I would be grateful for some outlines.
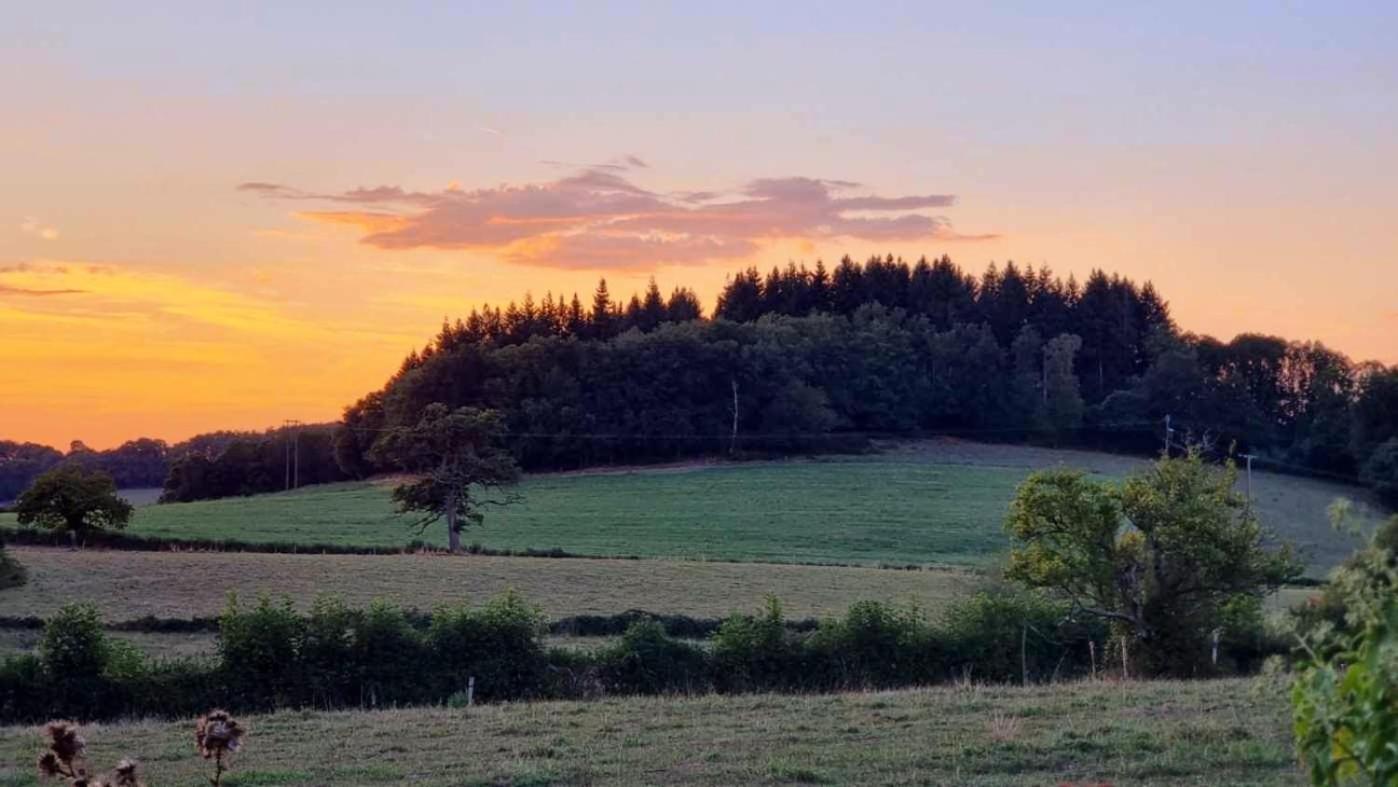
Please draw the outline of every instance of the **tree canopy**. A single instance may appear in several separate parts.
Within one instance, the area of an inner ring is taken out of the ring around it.
[[[93,531],[125,528],[134,508],[117,495],[117,488],[112,478],[102,471],[93,471],[74,464],[63,464],[40,475],[20,497],[15,506],[18,523],[25,526],[31,525],[70,534],[75,540]]]
[[[503,417],[497,412],[466,407],[452,410],[438,402],[425,408],[417,424],[388,431],[376,446],[376,451],[415,478],[394,488],[393,497],[401,513],[416,513],[420,515],[414,524],[421,530],[441,519],[445,519],[451,552],[460,552],[460,533],[466,526],[483,522],[482,505],[507,501],[488,498],[489,490],[510,486],[518,480],[519,471],[514,459],[502,446],[505,430]]]
[[[1007,577],[1058,594],[1081,613],[1111,621],[1120,636],[1138,648],[1139,667],[1151,673],[1189,675],[1206,669],[1207,640],[1213,631],[1225,625],[1229,615],[1255,611],[1262,596],[1301,574],[1302,566],[1288,545],[1271,546],[1252,509],[1235,489],[1236,471],[1206,465],[1196,451],[1182,458],[1160,458],[1149,470],[1133,475],[1119,486],[1095,481],[1076,471],[1058,469],[1035,473],[1019,488],[1006,524],[1013,543]]]

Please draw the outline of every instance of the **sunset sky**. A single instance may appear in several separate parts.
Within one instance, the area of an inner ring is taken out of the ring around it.
[[[1356,358],[1398,362],[1398,3],[1373,3],[1119,4],[657,3],[306,4],[52,3],[4,11],[0,34],[0,438],[107,447],[140,435],[176,440],[201,431],[326,420],[376,386],[442,322],[480,304],[547,292],[588,295],[600,275],[624,296],[654,276],[662,287],[695,286],[709,310],[726,275],[740,268],[882,253],[949,256],[972,272],[1009,259],[1081,277],[1097,266],[1158,285],[1183,328],[1227,339],[1244,330],[1322,341]]]

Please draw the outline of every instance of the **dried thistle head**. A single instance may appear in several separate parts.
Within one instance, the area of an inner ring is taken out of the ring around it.
[[[79,735],[77,726],[71,722],[61,721],[50,721],[45,725],[44,733],[49,739],[49,750],[61,764],[70,764],[82,755],[85,750],[85,740]]]
[[[201,756],[208,760],[238,751],[241,746],[241,740],[245,732],[241,725],[225,710],[214,710],[196,720],[196,747]]]
[[[119,761],[113,772],[113,777],[110,781],[111,787],[142,787],[138,774],[138,766],[137,762],[128,758],[125,758]]]
[[[60,763],[56,755],[51,751],[45,751],[38,759],[37,766],[40,776],[45,777],[54,777],[60,775]]]

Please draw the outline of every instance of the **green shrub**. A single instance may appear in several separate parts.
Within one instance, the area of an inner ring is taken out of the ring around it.
[[[339,704],[353,686],[356,679],[355,670],[350,655],[355,620],[361,613],[347,608],[340,598],[322,595],[315,599],[305,620],[297,653],[301,671],[305,679],[302,688],[309,704],[321,707]]]
[[[788,630],[779,600],[768,596],[764,613],[760,616],[734,615],[723,621],[713,638],[714,673],[719,686],[726,690],[759,690],[798,686],[804,680],[804,672],[800,669],[801,647]]]
[[[35,654],[8,655],[0,660],[0,719],[8,722],[25,721],[35,721],[49,712],[51,703],[47,682],[40,660]]]
[[[4,545],[0,542],[0,590],[24,585],[27,580],[27,573],[22,565],[10,554],[5,550]]]
[[[38,655],[56,715],[86,719],[100,715],[109,694],[109,686],[105,673],[112,650],[97,609],[90,604],[66,604],[45,625],[38,647]]]
[[[702,649],[668,636],[661,625],[654,621],[640,621],[629,627],[619,643],[602,650],[599,655],[600,677],[606,690],[614,693],[633,694],[652,694],[701,691],[710,687],[707,655]]]
[[[1398,683],[1398,598],[1392,590],[1398,586],[1398,575],[1389,552],[1371,545],[1335,575],[1332,584],[1346,606],[1345,626],[1320,625],[1305,637],[1306,656],[1292,689],[1294,728],[1297,747],[1313,784],[1322,785],[1361,783],[1377,785],[1398,785]]]
[[[1067,614],[1067,606],[1051,601],[1039,593],[996,585],[953,603],[944,611],[940,629],[948,654],[949,667],[959,674],[982,680],[1021,682],[1026,676],[1031,680],[1048,679],[1061,672],[1064,662],[1073,655],[1072,648],[1077,647],[1082,661],[1090,661],[1087,642],[1077,638],[1085,632],[1069,631],[1064,625]]]
[[[916,607],[902,607],[871,601],[860,601],[851,606],[844,618],[823,624],[807,643],[809,676],[820,685],[835,687],[883,687],[931,682],[941,670],[943,655],[941,644]]]
[[[301,679],[298,647],[304,632],[305,621],[294,610],[288,597],[275,605],[267,595],[260,597],[257,605],[248,611],[241,607],[235,594],[230,594],[228,604],[219,622],[219,654],[223,676],[230,690],[240,697],[245,706],[270,707],[299,704],[304,695]]]
[[[1371,486],[1379,497],[1390,505],[1398,507],[1398,437],[1388,439],[1377,447],[1365,462],[1361,472],[1362,480]]]
[[[402,611],[388,602],[376,601],[354,623],[349,659],[357,671],[360,705],[370,707],[385,704],[415,702],[425,698],[432,687],[424,678],[430,668],[424,657],[426,653],[422,638],[409,624]]]

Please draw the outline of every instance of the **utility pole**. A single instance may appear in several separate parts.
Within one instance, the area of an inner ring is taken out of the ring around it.
[[[739,414],[738,383],[735,376],[731,378],[732,400],[732,427],[730,441],[729,452],[730,456],[734,455],[736,451],[736,444],[738,433]]]
[[[1253,460],[1257,455],[1249,453],[1242,455],[1246,460],[1247,486],[1247,499],[1250,506],[1253,500],[1252,481],[1252,466]]]
[[[294,428],[300,426],[300,421],[288,419],[284,421],[285,455],[284,463],[285,473],[285,490],[299,487],[299,430]]]

